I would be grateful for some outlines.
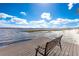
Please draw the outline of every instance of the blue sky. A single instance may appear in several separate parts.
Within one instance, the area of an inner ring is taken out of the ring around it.
[[[79,4],[73,3],[42,3],[38,4],[34,3],[1,3],[0,6],[0,27],[16,27],[31,28],[61,28],[65,27],[63,28],[72,27],[79,27],[79,13],[77,13],[78,7],[79,9]]]

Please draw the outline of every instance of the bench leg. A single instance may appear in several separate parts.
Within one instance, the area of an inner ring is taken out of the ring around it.
[[[39,45],[36,49],[36,53],[35,56],[37,56],[39,48]]]
[[[62,50],[61,42],[59,42],[60,48]]]
[[[38,50],[39,49],[36,49],[36,53],[35,56],[37,56]]]

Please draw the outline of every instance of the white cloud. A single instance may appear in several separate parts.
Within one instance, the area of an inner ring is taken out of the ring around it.
[[[69,3],[68,5],[68,9],[71,10],[73,6],[73,3]]]
[[[10,18],[15,17],[4,13],[0,13],[0,18],[3,18],[12,17]]]
[[[75,27],[79,25],[79,19],[74,19],[72,20],[72,19],[63,19],[63,18],[58,18],[59,19],[53,20],[49,22],[49,25],[52,26],[52,28],[66,28],[66,27],[72,27],[72,26]],[[73,25],[71,26],[71,25]],[[75,25],[74,24],[75,24]]]
[[[41,17],[42,19],[51,20],[51,16],[50,13],[45,12],[41,14]]]
[[[0,25],[5,24],[8,22],[4,20],[0,20]]]
[[[15,16],[9,15],[5,13],[0,13],[0,18],[5,18],[6,19],[7,17],[11,18],[11,19],[7,21],[7,20],[2,20],[4,19],[0,20],[0,25],[1,25],[14,22],[14,23],[23,25],[27,25],[28,23],[26,19],[22,19]]]
[[[75,4],[77,3],[72,3],[72,2],[68,4],[68,9],[71,10],[74,5]]]
[[[73,23],[78,22],[79,22],[79,19],[72,19],[74,20],[70,19],[68,19],[58,18],[55,20],[50,21],[50,23],[57,24],[61,24],[61,23],[65,24],[75,22]]]
[[[14,17],[14,18],[11,19],[11,22],[15,22],[17,24],[21,24],[24,25],[29,23],[25,20],[27,19],[23,19]]]
[[[58,18],[55,20],[50,21],[50,25],[52,23],[53,24],[57,24],[66,23],[68,21],[66,19]]]
[[[37,21],[30,21],[30,23],[29,23],[32,28],[48,28],[48,23],[44,20],[41,20]]]
[[[34,20],[27,22],[27,20],[25,19],[23,19],[9,15],[4,13],[0,13],[0,18],[5,18],[10,17],[11,19],[7,21],[7,20],[4,19],[0,20],[0,27],[4,26],[5,27],[9,27],[7,26],[11,27],[15,27],[28,28],[60,28],[73,27],[79,27],[79,19],[68,19],[58,18],[54,20],[50,20],[48,23],[45,19],[47,18],[43,19],[34,21]],[[12,24],[11,25],[11,23],[12,23]],[[15,23],[15,24],[14,25],[14,23]]]
[[[24,15],[25,16],[26,16],[26,12],[20,12],[20,14]]]
[[[23,25],[19,25],[11,24],[7,24],[3,23],[5,24],[0,24],[0,27],[9,27],[14,28],[12,27],[17,28],[32,28],[29,26]]]

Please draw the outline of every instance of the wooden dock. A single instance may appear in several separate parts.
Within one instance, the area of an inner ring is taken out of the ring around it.
[[[79,56],[79,45],[65,42],[62,43],[62,51],[60,50],[60,47],[57,46],[51,52],[48,56]],[[35,50],[34,51],[32,50],[28,52],[31,52],[31,54],[29,54],[30,56],[34,56],[35,55]],[[39,53],[38,56],[41,56]],[[28,54],[27,54],[28,55]]]
[[[71,43],[63,42],[62,45],[62,50],[61,52],[60,47],[56,46],[51,52],[48,56],[79,56],[79,45]],[[33,48],[28,49],[25,55],[28,56],[35,56],[35,48],[31,47]],[[39,53],[38,56],[41,56]]]
[[[55,47],[48,56],[79,56],[79,45],[71,43],[65,42],[63,42],[62,45],[62,52],[58,46]],[[28,53],[25,55],[31,56],[35,56],[35,51],[32,47],[32,49],[28,50],[29,51],[25,53]],[[41,56],[39,53],[38,56]]]
[[[32,44],[30,40],[29,42],[25,42],[12,44],[10,46],[3,48],[0,49],[0,57],[1,55],[4,56],[35,56],[35,51],[36,53],[35,48],[39,45],[36,45],[37,43],[33,43],[32,41]],[[51,52],[48,56],[79,56],[79,45],[71,43],[66,42],[62,42],[62,51],[61,51],[59,46],[56,46]],[[38,56],[41,56],[39,53]],[[42,43],[44,42],[42,41],[41,41]],[[34,44],[35,44],[35,45],[34,45]]]
[[[79,56],[79,45],[70,43],[64,42],[62,44],[62,52],[58,46],[57,46],[52,50],[51,54],[48,55],[51,56]]]

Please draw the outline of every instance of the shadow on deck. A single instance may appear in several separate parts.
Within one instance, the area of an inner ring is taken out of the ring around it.
[[[78,52],[79,48],[79,45],[71,43],[63,42],[62,45],[62,52],[58,46],[55,47],[49,55],[50,56],[79,56],[79,50]]]
[[[62,45],[62,52],[58,46],[55,47],[48,56],[79,56],[79,45],[71,43],[63,42]],[[34,52],[32,49],[31,53],[33,57],[35,53],[35,49]],[[38,56],[41,56],[39,53]],[[33,52],[33,55],[32,53]],[[29,53],[29,55],[30,55],[30,54]]]

